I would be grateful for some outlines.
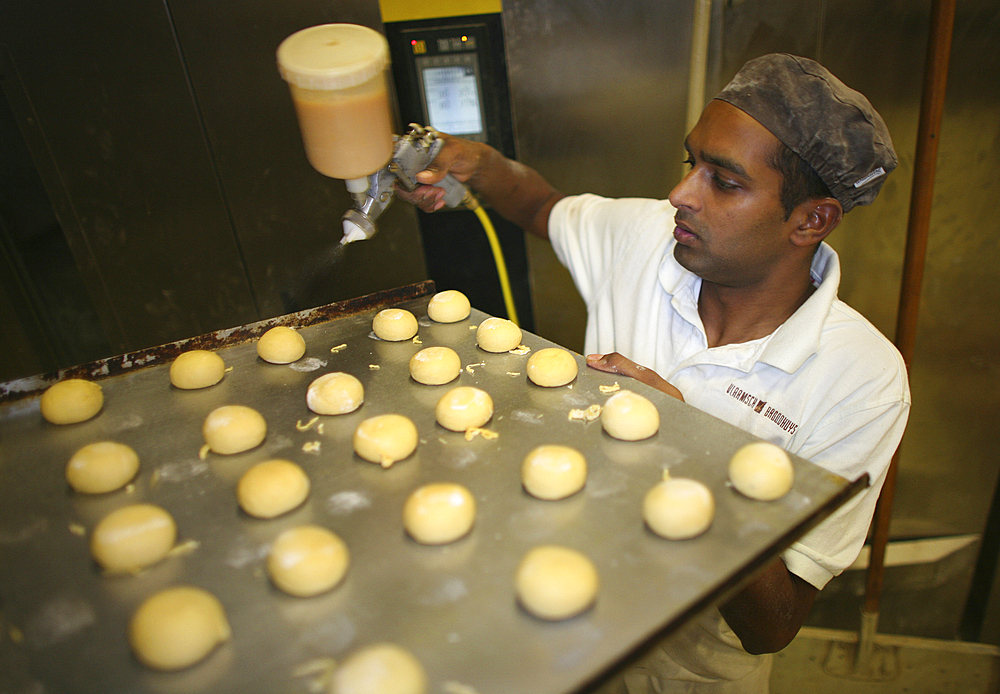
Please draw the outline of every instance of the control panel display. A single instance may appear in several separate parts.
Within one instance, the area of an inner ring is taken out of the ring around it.
[[[482,116],[478,92],[478,83],[474,70],[468,67],[428,67],[421,72],[430,125],[440,131],[460,135],[483,132]]]

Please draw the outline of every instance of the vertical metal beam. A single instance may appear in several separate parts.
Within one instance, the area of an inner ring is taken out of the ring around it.
[[[933,196],[935,173],[949,66],[956,0],[933,0],[916,150],[900,301],[897,319],[895,342],[907,366],[912,363],[918,319],[920,298]],[[866,650],[866,640],[875,634],[884,574],[884,560],[894,496],[899,454],[898,449],[891,462],[875,512],[871,556],[867,576],[861,637],[859,641],[858,661]]]

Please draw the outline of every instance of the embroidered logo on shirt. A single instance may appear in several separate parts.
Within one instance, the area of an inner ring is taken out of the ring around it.
[[[730,384],[727,389],[727,393],[735,399],[753,409],[754,413],[761,414],[790,435],[794,435],[797,429],[798,424],[792,421],[773,407],[767,406],[767,401],[763,401],[738,387],[734,384]]]

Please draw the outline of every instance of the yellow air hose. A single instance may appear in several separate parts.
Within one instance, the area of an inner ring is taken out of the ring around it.
[[[477,199],[471,192],[467,192],[461,204],[475,213],[482,225],[487,236],[494,258],[504,301],[509,320],[518,325],[519,323],[511,291],[509,279],[501,247],[494,227],[488,215]]]

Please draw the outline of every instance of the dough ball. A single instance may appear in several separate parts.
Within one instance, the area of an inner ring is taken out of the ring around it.
[[[300,466],[287,460],[275,459],[256,464],[245,473],[238,482],[236,492],[239,505],[247,514],[259,518],[270,519],[285,513],[301,505],[308,496],[310,488],[310,480]]]
[[[331,589],[344,577],[349,564],[349,553],[346,545],[341,538],[326,528],[312,525],[307,525],[290,529],[282,533],[271,546],[267,561],[268,574],[275,585],[283,591],[296,597],[311,597]]]
[[[472,528],[476,513],[476,506],[474,498],[464,486],[453,483],[432,483],[419,488],[409,496],[404,506],[403,519],[405,529],[416,541],[425,544],[434,545],[450,543],[466,535]]]
[[[574,494],[583,488],[587,477],[587,466],[585,457],[578,450],[562,445],[542,445],[531,451],[523,460],[521,472],[523,486],[531,495],[544,500],[556,500],[565,498]]]
[[[532,354],[527,361],[527,374],[529,379],[537,385],[545,387],[556,387],[566,385],[576,378],[578,371],[578,365],[575,358],[569,351],[559,348],[544,348]]]
[[[794,478],[793,466],[787,452],[779,446],[766,442],[755,442],[744,446],[737,451],[731,459],[729,466],[729,477],[732,484],[738,491],[746,496],[757,500],[770,501],[780,498],[790,491]]]
[[[409,340],[417,334],[418,326],[415,316],[407,310],[395,308],[391,308],[380,311],[373,320],[373,331],[378,338],[388,341],[398,341]]]
[[[229,639],[231,632],[223,607],[215,596],[203,589],[187,586],[179,586],[166,589],[154,594],[142,603],[131,619],[128,630],[128,640],[139,661],[150,668],[169,671],[185,668],[203,659],[219,644]]]
[[[176,524],[170,513],[160,507],[149,504],[137,504],[124,507],[111,513],[99,522],[91,534],[90,547],[92,555],[105,571],[112,573],[134,573],[163,559],[174,546],[177,532]]]
[[[531,550],[524,556],[517,569],[515,580],[516,594],[523,607],[534,616],[548,620],[562,620],[576,615],[587,609],[595,601],[599,585],[599,578],[595,566],[586,556],[579,552],[565,547],[549,545],[542,545]]]
[[[345,414],[355,411],[364,401],[364,388],[360,381],[352,375],[341,372],[335,372],[321,376],[313,381],[308,388],[306,398],[309,409],[317,414],[326,415],[334,415]]]
[[[103,406],[103,394],[101,386],[94,382],[81,379],[67,379],[50,386],[42,395],[40,401],[41,414],[48,421],[54,424],[71,424],[85,421],[96,415]]]
[[[297,332],[291,328],[283,326],[277,326],[266,331],[259,339],[256,346],[258,355],[265,361],[276,364],[288,364],[296,361],[304,355],[306,348],[304,338]]]
[[[427,309],[428,316],[431,320],[441,323],[454,323],[465,319],[470,315],[471,309],[470,301],[462,292],[455,290],[446,290],[436,294],[430,299]]]
[[[614,438],[627,441],[634,441],[648,438],[657,432],[659,425],[659,414],[655,405],[645,397],[628,390],[622,390],[609,397],[601,413],[601,420],[604,430]]]
[[[386,414],[367,419],[358,426],[353,435],[353,446],[356,453],[367,461],[379,464],[386,468],[412,454],[418,444],[418,433],[416,427],[410,419],[402,415],[394,414]]]
[[[460,357],[455,351],[447,347],[436,346],[426,348],[416,353],[409,362],[410,373],[414,380],[425,385],[442,385],[454,380],[458,377],[462,369]]]
[[[684,478],[670,478],[660,482],[647,492],[643,504],[643,518],[648,525],[657,535],[672,540],[681,540],[695,537],[706,531],[712,522],[715,510],[714,499],[709,489],[703,484],[695,480]]]
[[[506,352],[517,348],[520,344],[522,337],[521,329],[511,321],[496,317],[492,317],[482,321],[477,330],[477,342],[480,348],[486,351],[495,353]]]
[[[427,680],[425,672],[421,664],[412,654],[398,646],[387,643],[379,643],[368,646],[353,653],[333,670],[330,690],[331,694],[424,694],[427,690]]]
[[[435,408],[436,419],[440,425],[452,431],[464,432],[471,428],[481,427],[489,421],[492,416],[494,407],[492,399],[488,393],[475,387],[461,386],[449,390],[438,402]]]
[[[221,381],[225,372],[225,364],[221,357],[213,352],[205,350],[192,350],[180,354],[172,363],[169,371],[171,383],[176,387],[182,389],[199,389],[214,385]]]
[[[253,448],[262,443],[266,435],[266,422],[256,410],[245,406],[235,405],[227,405],[215,409],[207,416],[202,428],[204,439],[212,451],[219,454],[236,454]]]
[[[94,494],[105,493],[121,488],[135,477],[139,467],[139,459],[137,453],[130,447],[124,444],[113,442],[98,442],[81,447],[70,459],[66,468],[66,480],[75,491]]]

